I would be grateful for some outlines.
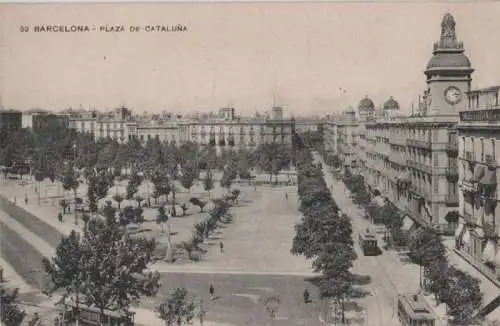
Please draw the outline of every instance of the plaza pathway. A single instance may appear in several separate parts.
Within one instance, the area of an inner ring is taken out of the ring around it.
[[[262,326],[271,325],[296,326],[308,324],[312,326],[321,324],[318,317],[324,304],[315,298],[315,289],[304,277],[312,275],[309,265],[303,258],[291,256],[289,252],[293,235],[293,226],[300,218],[297,208],[296,197],[291,193],[296,191],[295,186],[285,190],[290,192],[289,199],[285,198],[283,189],[266,187],[254,203],[234,208],[235,220],[224,229],[220,236],[225,244],[225,251],[222,255],[216,247],[212,248],[204,260],[198,263],[179,265],[162,264],[151,267],[162,271],[162,287],[155,301],[145,300],[136,309],[138,325],[161,325],[153,311],[154,302],[166,295],[172,288],[186,286],[192,295],[204,299],[207,310],[205,325],[249,325]],[[33,216],[11,216],[0,211],[0,221],[5,226],[2,246],[8,253],[1,253],[4,258],[18,263],[11,268],[33,287],[39,287],[40,265],[41,257],[51,257],[57,244],[63,234],[68,234],[73,228],[71,216],[65,223],[58,223],[54,209],[48,203],[39,207],[35,195],[31,193],[29,203],[20,202],[19,197],[16,206],[30,212]],[[266,310],[266,300],[272,297],[278,297],[280,301],[280,311],[278,320],[272,320]],[[208,285],[214,283],[219,299],[212,301],[208,300]],[[313,300],[311,304],[303,304],[302,293],[306,287],[310,290]],[[38,274],[28,278],[24,275],[27,270],[38,270]],[[3,193],[15,194],[23,192],[22,188],[13,191],[3,190]]]

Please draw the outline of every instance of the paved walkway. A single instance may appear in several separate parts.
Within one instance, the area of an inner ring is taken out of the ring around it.
[[[243,207],[234,208],[235,221],[227,226],[222,235],[225,245],[225,251],[222,255],[216,246],[207,254],[207,258],[195,264],[171,264],[161,263],[151,268],[157,269],[161,272],[182,272],[187,273],[249,275],[313,276],[309,263],[301,257],[292,256],[289,252],[293,235],[293,226],[300,218],[297,208],[296,196],[290,196],[286,201],[282,188],[265,187],[262,191],[260,197],[256,203]],[[27,205],[24,201],[24,189],[18,185],[8,189],[1,187],[0,192],[4,197],[8,195],[11,200],[16,197],[16,206],[24,209],[34,216],[37,220],[43,221],[62,234],[67,234],[74,229],[81,232],[81,225],[74,227],[72,215],[66,215],[64,223],[59,223],[56,214],[58,207],[52,207],[46,203],[39,206],[34,193],[29,191],[30,199]],[[30,226],[30,229],[7,215],[0,213],[0,222],[7,223],[12,230],[26,239],[44,256],[51,257],[53,253],[55,245],[44,240],[46,236]],[[148,325],[164,325],[161,321],[156,318],[151,310],[137,308],[137,320],[139,324]],[[224,326],[231,326],[228,324],[215,324],[207,321],[203,325]],[[295,192],[297,188],[293,187],[286,191]]]
[[[27,284],[24,280],[15,270],[11,265],[0,256],[0,266],[3,270],[3,280],[7,287],[14,288],[19,288],[19,293],[30,293],[37,292],[37,290],[31,286]]]

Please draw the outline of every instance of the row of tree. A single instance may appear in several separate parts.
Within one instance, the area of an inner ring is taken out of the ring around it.
[[[353,245],[351,220],[345,215],[340,212],[324,180],[322,170],[314,165],[312,155],[308,149],[302,149],[296,156],[296,164],[298,175],[298,191],[300,202],[300,210],[303,215],[300,223],[295,226],[296,233],[293,239],[291,253],[295,255],[302,255],[308,259],[312,259],[312,265],[314,270],[321,273],[319,284],[320,297],[334,300],[341,308],[343,322],[344,320],[344,302],[352,294],[353,276],[350,271],[354,261],[357,257]]]
[[[0,165],[5,166],[11,169],[5,171],[22,175],[27,174],[31,171],[40,180],[47,178],[54,180],[62,177],[62,173],[65,169],[65,162],[80,170],[92,171],[113,170],[119,176],[123,170],[129,171],[133,170],[142,172],[144,176],[150,178],[159,169],[174,177],[179,166],[182,166],[183,174],[196,174],[201,170],[223,170],[229,161],[237,157],[238,164],[236,168],[240,177],[244,179],[250,177],[249,168],[258,167],[271,176],[278,174],[282,169],[288,167],[291,161],[291,147],[276,143],[262,143],[254,150],[240,148],[236,151],[232,149],[224,149],[217,153],[216,148],[210,145],[202,147],[195,143],[189,142],[184,143],[179,146],[171,142],[162,142],[156,138],[149,139],[145,144],[136,138],[131,138],[128,142],[121,144],[117,140],[109,138],[102,138],[95,141],[90,135],[77,133],[54,121],[49,125],[35,130],[23,129],[16,131],[12,131],[0,128]]]
[[[371,200],[371,195],[366,186],[363,176],[345,171],[343,181],[351,193],[352,197],[355,202],[365,207],[367,214],[374,222],[383,224],[388,232],[388,240],[393,244],[407,246],[409,258],[421,267],[421,286],[435,295],[436,300],[445,303],[453,322],[458,325],[467,325],[472,324],[477,313],[482,304],[483,296],[480,290],[479,280],[449,264],[446,253],[446,249],[438,233],[430,227],[421,227],[413,232],[407,234],[401,230],[402,224],[402,219],[396,207],[390,202],[380,205]]]

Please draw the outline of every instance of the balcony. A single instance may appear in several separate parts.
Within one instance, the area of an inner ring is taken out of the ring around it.
[[[469,161],[473,161],[475,162],[473,154],[471,151],[466,151],[464,156],[463,159]]]
[[[459,206],[459,202],[458,195],[454,194],[455,195],[447,194],[445,198],[445,205],[448,207],[457,207]]]
[[[460,117],[460,121],[465,122],[486,122],[490,123],[494,121],[498,122],[499,120],[500,122],[500,109],[488,109],[486,110],[470,110],[459,112]]]
[[[445,172],[447,179],[450,183],[456,183],[458,180],[458,169],[455,167],[449,167],[447,168],[446,168]]]
[[[492,239],[496,238],[495,226],[494,223],[488,222],[483,222],[483,230],[487,238]]]
[[[430,140],[424,140],[408,139],[407,141],[407,145],[411,147],[421,148],[426,149],[431,149],[432,144]]]

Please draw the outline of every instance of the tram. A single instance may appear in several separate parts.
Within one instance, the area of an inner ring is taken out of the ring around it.
[[[436,317],[432,309],[423,296],[419,294],[414,294],[406,293],[404,294],[398,294],[398,306],[397,308],[399,321],[400,321],[402,326],[436,326]]]
[[[378,255],[379,251],[377,238],[375,233],[368,229],[367,228],[364,232],[360,232],[358,235],[358,242],[360,247],[363,251],[364,256],[373,255]]]
[[[103,315],[104,320],[101,324],[100,320],[101,316],[99,309],[86,307],[80,304],[79,307],[79,324],[85,326],[95,326],[99,325],[116,326],[134,326],[134,317],[135,313],[131,312],[127,314],[124,314],[112,311],[105,310]],[[68,305],[68,309],[66,311],[64,315],[64,321],[63,325],[71,325],[76,319],[77,314],[76,311],[76,306],[73,302]]]

